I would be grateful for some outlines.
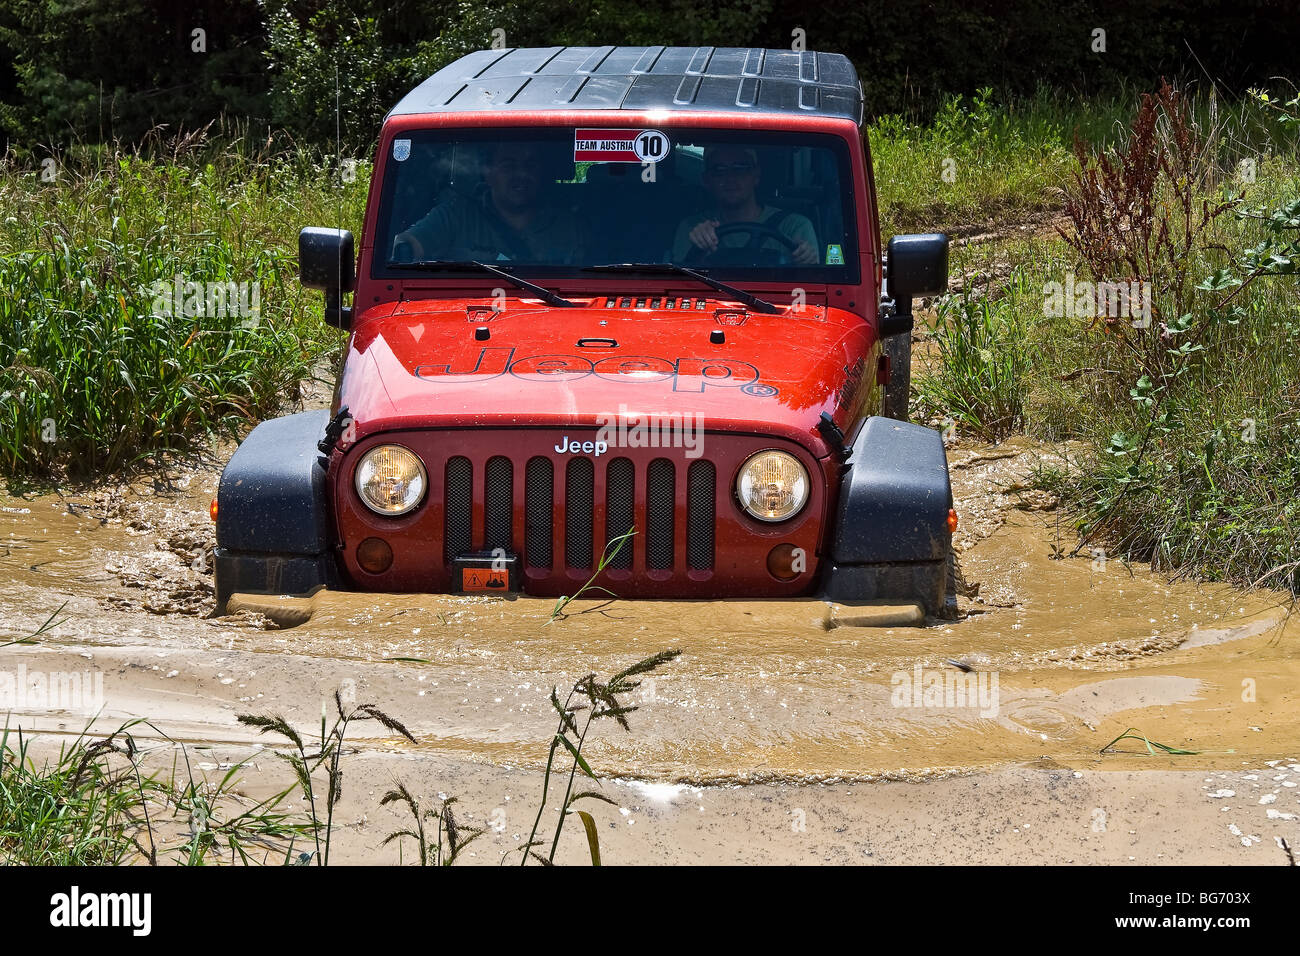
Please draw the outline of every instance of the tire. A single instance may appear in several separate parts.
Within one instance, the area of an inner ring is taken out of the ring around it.
[[[884,338],[882,345],[883,351],[889,360],[890,380],[884,390],[882,414],[886,417],[903,422],[909,421],[910,386],[911,376],[911,332],[904,332]]]

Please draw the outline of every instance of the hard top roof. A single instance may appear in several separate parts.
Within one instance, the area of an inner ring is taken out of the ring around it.
[[[862,123],[863,96],[855,68],[845,55],[750,48],[627,46],[529,48],[478,51],[465,56],[436,73],[404,97],[389,115],[500,110],[608,110],[773,113],[841,117]]]

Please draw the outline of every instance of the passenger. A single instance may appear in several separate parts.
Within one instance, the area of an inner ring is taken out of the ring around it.
[[[702,214],[685,219],[678,227],[673,246],[673,261],[683,262],[725,249],[778,251],[796,265],[811,265],[819,263],[817,240],[813,226],[808,217],[761,204],[755,195],[761,174],[755,150],[740,147],[720,146],[705,149],[702,182],[712,196],[715,206]],[[745,222],[759,223],[774,229],[794,243],[792,250],[774,238],[755,231],[737,230],[719,238],[717,231],[720,225]],[[761,258],[755,254],[752,265],[764,264]],[[727,261],[739,264],[739,258],[732,254]]]
[[[513,261],[543,264],[571,264],[583,261],[583,236],[569,213],[548,204],[542,194],[543,170],[548,161],[537,143],[498,143],[492,148],[483,176],[487,189],[477,200],[455,192],[450,199],[438,203],[428,214],[395,237],[393,255],[396,261],[450,260]]]

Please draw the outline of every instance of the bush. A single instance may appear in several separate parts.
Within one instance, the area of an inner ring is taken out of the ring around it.
[[[358,220],[366,176],[342,191],[331,185],[328,171],[300,157],[269,158],[192,143],[175,147],[169,161],[117,153],[100,166],[55,168],[54,182],[43,182],[40,172],[0,165],[0,202],[8,213],[0,227],[0,472],[84,475],[121,467],[158,450],[184,448],[211,432],[234,433],[296,398],[300,384],[339,340],[319,319],[319,303],[297,285],[295,236],[300,225]]]
[[[1069,240],[1092,279],[1148,282],[1152,292],[1151,321],[1099,316],[1091,327],[1098,360],[1118,387],[1102,392],[1090,429],[1091,449],[1071,471],[1046,477],[1075,512],[1082,537],[1167,569],[1248,583],[1300,584],[1293,556],[1300,548],[1300,451],[1300,412],[1300,292],[1295,264],[1300,255],[1300,191],[1293,154],[1284,165],[1265,160],[1258,183],[1235,182],[1216,145],[1220,130],[1194,122],[1181,96],[1168,87],[1143,102],[1123,147],[1098,156],[1079,149],[1080,171],[1068,209],[1075,229]],[[1296,101],[1283,105],[1263,100],[1280,110],[1280,142],[1295,121]]]

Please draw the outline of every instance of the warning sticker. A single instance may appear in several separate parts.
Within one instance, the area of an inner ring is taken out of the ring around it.
[[[467,567],[461,569],[462,577],[462,591],[473,591],[496,590],[504,591],[509,589],[509,571],[486,568],[477,568]]]
[[[672,145],[669,138],[660,130],[612,129],[576,129],[575,134],[574,161],[645,163],[657,163],[668,155]]]

